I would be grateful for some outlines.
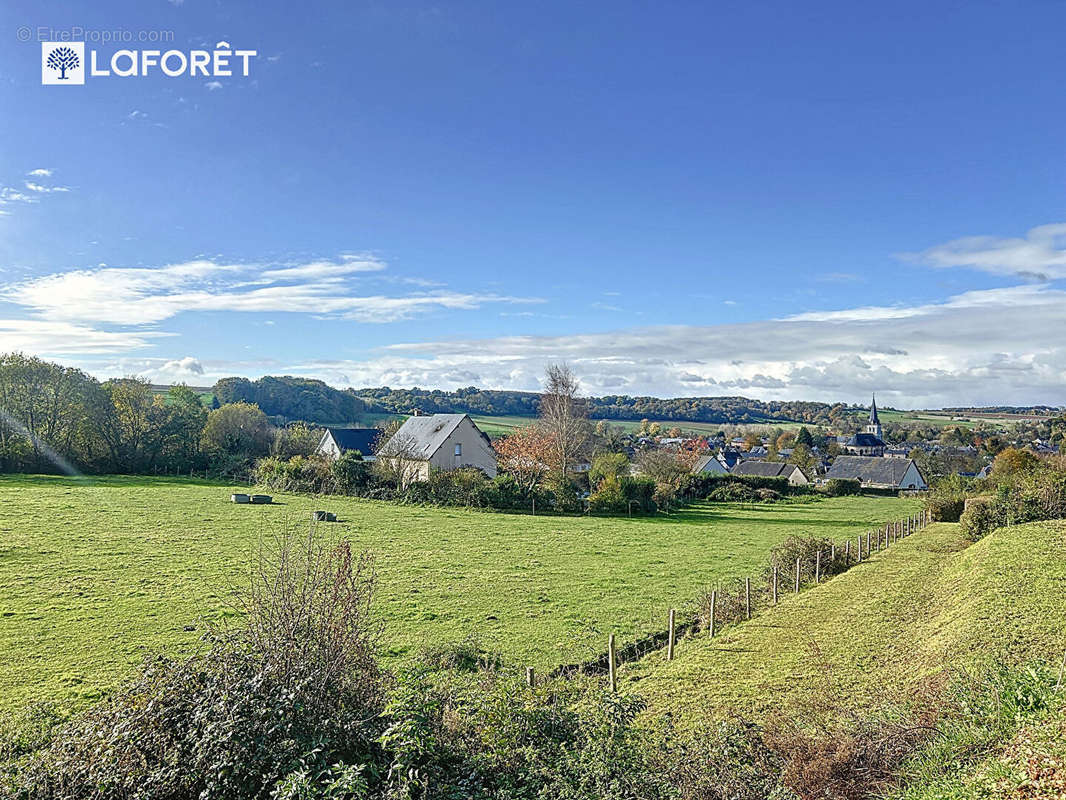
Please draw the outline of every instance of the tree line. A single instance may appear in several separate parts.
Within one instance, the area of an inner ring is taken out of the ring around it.
[[[136,474],[185,472],[210,468],[231,472],[274,449],[289,447],[299,430],[277,430],[258,406],[242,401],[206,407],[197,392],[184,385],[172,386],[164,395],[156,392],[148,381],[136,377],[100,381],[80,370],[19,353],[0,354],[0,472],[106,472]]]

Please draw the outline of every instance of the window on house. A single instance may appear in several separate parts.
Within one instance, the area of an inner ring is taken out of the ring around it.
[[[455,463],[458,465],[460,462],[462,455],[462,444],[456,444],[454,449],[454,453]]]

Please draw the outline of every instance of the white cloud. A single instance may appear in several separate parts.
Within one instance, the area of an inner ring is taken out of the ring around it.
[[[0,287],[0,297],[42,318],[130,326],[154,324],[188,311],[291,312],[341,317],[364,322],[392,322],[437,309],[475,309],[489,303],[515,304],[541,302],[538,298],[515,297],[488,293],[471,293],[442,290],[397,296],[357,293],[345,279],[357,273],[381,271],[385,264],[369,258],[347,257],[335,262],[319,261],[264,269],[261,265],[225,264],[202,260],[151,268],[92,268],[48,275]]]
[[[169,335],[159,332],[118,332],[106,331],[87,326],[55,321],[16,319],[0,319],[0,347],[4,352],[19,351],[34,354],[61,355],[91,355],[111,353],[121,353],[148,346],[153,340]]]
[[[209,81],[204,84],[206,88],[210,91],[214,91],[219,90],[223,88],[223,84],[218,81]]]
[[[660,326],[564,336],[512,336],[489,339],[407,343],[390,346],[379,356],[362,361],[319,360],[285,364],[281,370],[351,386],[387,385],[453,388],[473,384],[486,387],[538,390],[545,365],[557,361],[570,362],[588,392],[662,395],[743,394],[760,398],[864,401],[873,390],[887,403],[904,407],[1012,403],[1066,404],[1066,342],[1046,334],[1066,327],[1066,292],[1043,286],[1022,286],[961,294],[942,302],[914,307],[803,314],[788,319],[715,326]]]
[[[24,184],[27,189],[31,191],[44,194],[58,192],[69,192],[71,188],[64,186],[54,186],[50,187],[30,181],[25,181]]]
[[[1019,276],[1041,280],[1066,278],[1066,223],[1055,223],[1031,228],[1024,238],[1005,238],[989,236],[975,236],[960,238],[917,253],[905,253],[902,257],[907,260],[939,268],[966,267],[995,274]]]
[[[339,262],[325,261],[317,261],[301,265],[267,270],[262,273],[262,278],[268,280],[311,279],[337,277],[362,272],[376,272],[386,269],[385,263],[371,257],[362,257],[349,255],[341,258]]]
[[[0,187],[0,216],[10,216],[12,206],[32,204],[39,203],[42,196],[53,193],[64,193],[72,191],[68,186],[49,186],[37,180],[29,180],[29,178],[50,178],[53,174],[53,169],[37,168],[28,172],[23,182],[24,189],[7,186]]]

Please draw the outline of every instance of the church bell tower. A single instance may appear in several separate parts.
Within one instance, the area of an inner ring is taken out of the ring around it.
[[[874,435],[879,439],[883,440],[883,431],[878,417],[876,405],[876,399],[873,395],[869,420],[864,432]]]

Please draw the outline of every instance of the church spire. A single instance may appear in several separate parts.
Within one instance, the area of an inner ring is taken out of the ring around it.
[[[872,397],[872,400],[870,416],[869,420],[871,424],[879,424],[879,421],[877,411],[875,393]]]

